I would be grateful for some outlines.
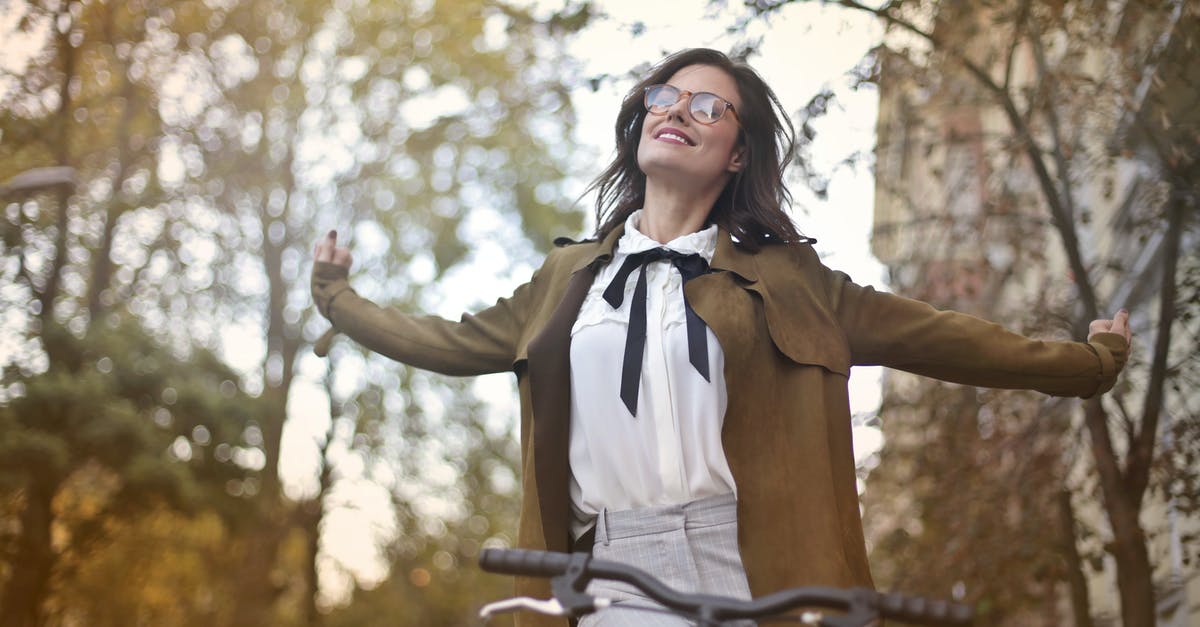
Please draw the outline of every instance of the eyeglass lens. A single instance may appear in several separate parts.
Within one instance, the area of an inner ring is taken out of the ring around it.
[[[706,92],[691,93],[688,109],[692,117],[698,122],[705,124],[713,124],[721,118],[728,106],[719,96]],[[686,93],[674,87],[667,85],[660,85],[649,88],[646,93],[645,103],[649,111],[656,114],[663,114],[681,98]]]

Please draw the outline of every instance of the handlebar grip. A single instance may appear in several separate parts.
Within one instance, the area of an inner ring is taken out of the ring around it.
[[[550,577],[558,575],[566,571],[571,558],[570,554],[551,552],[516,549],[484,549],[481,553],[479,560],[480,567],[485,571],[502,574]]]
[[[894,593],[885,593],[880,595],[878,606],[882,618],[926,624],[949,625],[971,625],[973,620],[973,610],[970,606],[939,600],[930,600],[925,598]]]

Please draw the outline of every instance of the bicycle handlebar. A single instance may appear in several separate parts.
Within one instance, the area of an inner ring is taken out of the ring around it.
[[[484,571],[496,573],[523,576],[552,577],[564,573],[570,561],[570,555],[565,553],[519,549],[498,549],[488,548],[482,550],[479,561],[480,566]]]
[[[583,568],[583,582],[598,579],[621,581],[635,586],[651,598],[669,608],[685,612],[706,614],[715,619],[762,618],[805,607],[815,607],[845,611],[864,610],[874,617],[931,625],[956,626],[971,625],[973,610],[967,605],[894,593],[881,593],[865,588],[844,589],[824,587],[807,587],[784,590],[750,601],[703,594],[689,594],[675,591],[640,569],[621,563],[588,558]],[[484,549],[481,554],[479,562],[482,569],[489,572],[522,576],[555,577],[565,574],[574,560],[572,554],[516,549]]]

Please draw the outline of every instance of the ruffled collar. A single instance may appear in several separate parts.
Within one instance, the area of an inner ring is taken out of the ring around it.
[[[658,242],[642,233],[639,229],[641,216],[644,210],[640,209],[631,214],[626,220],[624,232],[617,243],[617,254],[631,254],[655,248],[662,247],[685,254],[700,254],[707,262],[711,262],[716,249],[718,229],[717,225],[713,224],[702,230],[678,237],[664,244]]]

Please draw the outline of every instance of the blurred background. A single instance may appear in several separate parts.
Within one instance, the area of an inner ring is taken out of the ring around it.
[[[338,339],[326,360],[311,351],[327,324],[312,308],[307,286],[313,243],[331,228],[355,254],[352,282],[361,294],[406,310],[454,317],[486,306],[527,279],[557,235],[586,236],[595,224],[585,187],[611,157],[612,126],[620,98],[653,62],[684,47],[707,45],[749,60],[778,92],[799,133],[790,174],[795,220],[829,265],[877,287],[985,317],[1037,338],[1082,339],[1089,321],[1128,307],[1136,336],[1131,361],[1113,394],[1087,401],[956,386],[858,367],[851,379],[862,510],[878,586],[974,602],[983,625],[1200,625],[1200,346],[1200,247],[1197,203],[1200,177],[1200,9],[1185,0],[806,1],[708,2],[425,0],[13,0],[0,6],[0,624],[25,627],[92,625],[471,625],[478,606],[509,594],[511,582],[473,567],[481,547],[510,545],[516,530],[518,475],[515,380],[509,374],[457,380],[406,368]]]

